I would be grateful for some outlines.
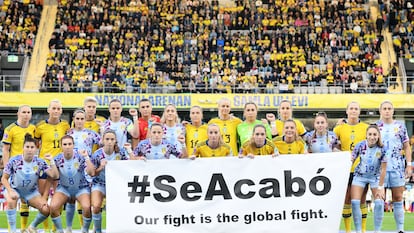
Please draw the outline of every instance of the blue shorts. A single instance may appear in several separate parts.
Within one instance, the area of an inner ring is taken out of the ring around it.
[[[47,179],[48,176],[46,172],[43,172],[43,174],[39,176],[39,179]]]
[[[41,196],[41,195],[38,190],[37,190],[30,192],[14,189],[18,195],[19,197],[19,198],[23,199],[26,203],[29,203],[27,202],[37,196]],[[5,194],[3,195],[7,195],[7,190],[5,189],[3,193]]]
[[[65,187],[61,186],[63,185],[58,185],[58,186],[55,192],[60,192],[67,196],[67,197],[72,198],[78,198],[80,195],[85,194],[90,194],[90,188],[88,187],[83,188],[74,190],[73,189],[69,189]]]
[[[405,173],[400,171],[387,171],[386,174],[385,178],[384,183],[385,188],[404,187],[405,185]]]
[[[375,177],[375,176],[370,177],[354,176],[352,181],[352,185],[358,186],[361,187],[366,187],[367,184],[369,184],[371,188],[377,188],[379,185],[379,177]]]
[[[92,185],[91,192],[98,191],[102,193],[106,196],[106,187],[104,185],[93,183]]]

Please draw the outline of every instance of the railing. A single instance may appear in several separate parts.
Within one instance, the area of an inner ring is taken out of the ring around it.
[[[25,57],[21,73],[20,91],[22,91],[24,88],[24,83],[26,82],[29,68],[29,64],[31,60],[31,57],[29,56],[25,56]]]
[[[245,87],[242,85],[231,86],[231,93],[252,93],[257,94],[261,93],[268,94],[286,93],[305,94],[333,94],[356,93],[395,93],[391,91],[393,86],[398,86],[398,82],[391,82],[389,77],[384,85],[377,85],[359,86],[357,90],[351,90],[350,84],[341,84],[331,85],[324,82],[317,84],[297,84],[292,88],[289,89],[287,85],[279,84],[276,85],[272,88],[268,88],[263,83],[256,87]],[[182,88],[177,90],[176,86],[172,85],[160,86],[150,84],[147,88],[143,88],[136,86],[128,86],[123,90],[109,86],[104,86],[103,88],[91,87],[70,87],[70,90],[65,90],[63,84],[41,85],[39,92],[76,93],[160,93],[168,94],[175,93],[227,93],[227,89],[222,89],[197,86],[194,88],[190,88],[184,84]],[[0,91],[5,92],[22,92],[22,77],[18,75],[0,75]],[[407,91],[403,91],[403,93],[414,93],[414,77],[406,77]]]
[[[5,92],[20,92],[22,89],[22,87],[21,87],[23,83],[22,81],[22,77],[19,75],[0,75],[0,91]]]
[[[309,94],[333,94],[356,93],[389,93],[390,86],[398,86],[397,82],[392,82],[388,80],[385,85],[360,86],[355,90],[350,89],[350,84],[330,85],[325,83],[313,85],[309,84],[304,85],[302,84],[295,85],[294,87],[289,89],[287,85],[279,84],[271,88],[267,88],[265,84],[254,87],[244,87],[241,85],[231,86],[231,93],[274,94],[280,93]],[[194,88],[190,88],[184,85],[181,89],[177,89],[176,86],[170,85],[160,86],[154,85],[150,85],[146,88],[142,88],[137,86],[127,86],[124,91],[114,87],[108,86],[102,88],[92,87],[71,87],[69,91],[64,89],[63,84],[57,84],[55,85],[44,85],[40,90],[40,92],[57,92],[64,93],[68,92],[75,93],[156,93],[161,94],[184,93],[227,93],[228,89],[209,88],[198,86]]]
[[[407,92],[405,93],[409,93],[414,94],[414,76],[406,76],[407,90]]]
[[[403,59],[404,58],[399,58],[398,61],[399,65],[399,69],[401,76],[401,80],[403,87],[403,92],[406,93],[413,93],[413,88],[412,83],[408,83],[406,71],[405,65]],[[410,88],[411,90],[411,91],[409,90]]]

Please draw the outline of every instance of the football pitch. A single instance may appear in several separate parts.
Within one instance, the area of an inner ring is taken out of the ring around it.
[[[396,232],[393,214],[392,212],[384,212],[384,219],[383,223],[382,232]],[[414,233],[414,213],[405,212],[405,233]],[[7,220],[5,211],[0,211],[0,233],[7,233]],[[368,213],[367,230],[369,231],[373,231],[373,212]],[[79,218],[77,213],[75,216],[73,226],[74,232],[81,232],[74,229],[80,229]],[[31,211],[29,218],[29,223],[32,221],[37,213],[36,211]],[[106,225],[106,214],[107,213],[103,212],[103,229]],[[64,211],[62,216],[63,226],[66,226],[65,215]],[[17,221],[17,225],[19,229],[20,223],[20,218],[18,214]],[[341,221],[340,233],[344,230],[343,224]],[[49,225],[51,226],[52,222],[49,218]],[[38,228],[40,229],[43,227],[41,223]],[[43,232],[41,229],[39,232]]]

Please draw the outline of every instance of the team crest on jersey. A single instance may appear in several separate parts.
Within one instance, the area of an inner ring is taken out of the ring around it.
[[[381,156],[381,152],[377,151],[379,152],[376,152],[376,156],[375,154],[376,158],[380,158]]]
[[[398,133],[399,129],[398,127],[395,127],[394,130],[395,133]]]
[[[115,155],[115,160],[120,160],[120,155],[118,154]]]
[[[166,152],[166,148],[164,146],[162,149],[162,153],[165,154]]]
[[[33,170],[35,174],[36,173],[38,172],[38,166],[36,165],[37,166],[33,166]]]
[[[75,170],[79,169],[79,162],[75,162],[74,165]]]

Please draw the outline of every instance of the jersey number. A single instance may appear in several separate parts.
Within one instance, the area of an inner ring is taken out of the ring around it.
[[[73,178],[69,178],[68,181],[70,185],[74,185],[75,183]]]
[[[31,184],[31,180],[23,180],[22,183],[22,187],[26,187],[30,185]]]
[[[191,148],[195,148],[198,143],[198,140],[192,140],[190,141],[191,145]]]
[[[52,148],[56,148],[54,149],[59,148],[60,148],[60,145],[59,140],[54,140],[53,143],[54,147]]]
[[[225,134],[227,135],[223,135],[225,136],[224,139],[225,143],[230,143],[231,138],[229,134]]]

